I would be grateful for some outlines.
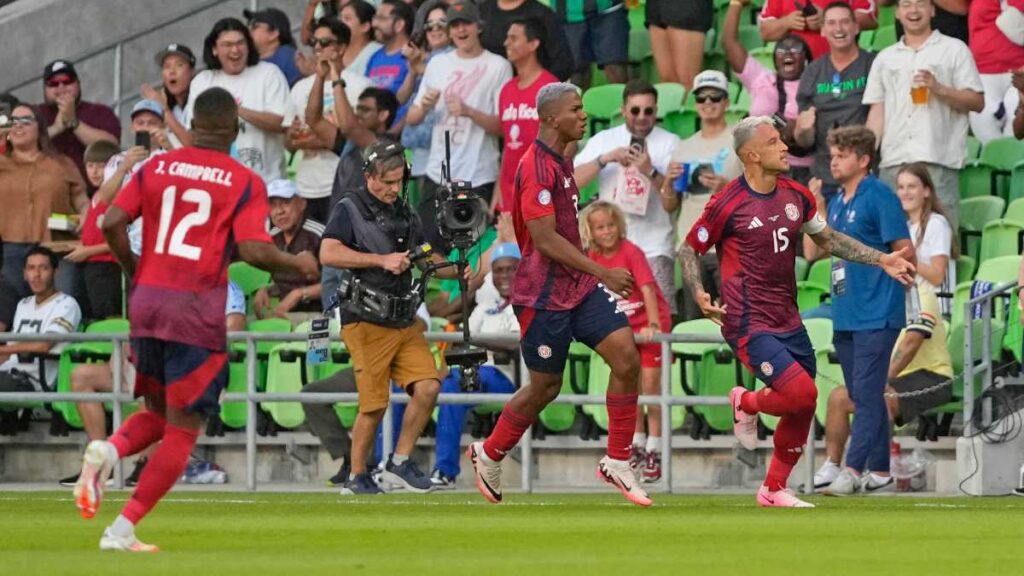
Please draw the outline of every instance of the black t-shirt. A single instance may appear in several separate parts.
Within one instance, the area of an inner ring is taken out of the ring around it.
[[[822,179],[826,185],[833,186],[837,184],[830,171],[830,156],[827,140],[828,132],[831,128],[865,124],[870,107],[861,103],[875,53],[861,50],[857,58],[841,72],[836,70],[829,55],[825,54],[809,64],[802,75],[797,95],[798,108],[802,112],[813,106],[816,110],[816,118],[813,175]]]
[[[508,11],[502,10],[497,6],[497,0],[485,0],[478,5],[483,22],[481,40],[485,49],[504,58],[506,54],[504,44],[508,30],[514,21],[533,17],[542,23],[546,31],[545,37],[542,42],[546,57],[541,59],[541,65],[562,81],[568,80],[574,69],[573,58],[563,28],[556,15],[551,9],[535,0],[527,0],[517,8]]]

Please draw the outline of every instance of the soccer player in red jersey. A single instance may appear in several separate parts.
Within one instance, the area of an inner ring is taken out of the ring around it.
[[[146,164],[124,187],[106,214],[102,228],[114,255],[135,282],[130,301],[132,359],[137,371],[134,394],[145,398],[147,408],[130,417],[108,441],[95,440],[86,447],[81,475],[75,487],[75,501],[85,518],[94,517],[102,498],[102,489],[118,459],[125,458],[159,442],[126,506],[100,540],[100,549],[136,552],[156,552],[157,547],[139,542],[133,529],[182,475],[205,418],[219,412],[218,398],[227,381],[226,333],[223,318],[227,289],[227,267],[235,245],[244,261],[269,271],[297,271],[310,280],[319,276],[317,260],[311,253],[292,255],[276,250],[266,230],[268,207],[265,186],[259,176],[227,155],[238,131],[237,104],[225,89],[211,88],[197,97],[191,132],[195,146],[174,150]],[[130,251],[126,225],[141,215],[144,219],[142,254],[138,262]]]
[[[506,405],[492,434],[485,441],[472,443],[467,452],[474,467],[477,486],[483,496],[492,503],[501,502],[501,461],[534,422],[539,412],[559,394],[570,342],[575,339],[595,349],[610,366],[612,374],[607,394],[609,429],[607,454],[598,464],[597,477],[617,487],[628,500],[643,507],[653,504],[634,476],[629,463],[631,443],[636,414],[640,359],[628,321],[599,283],[628,299],[634,284],[631,274],[623,268],[605,268],[588,259],[582,248],[577,217],[579,193],[573,177],[572,161],[563,155],[568,144],[582,138],[586,121],[578,88],[566,83],[552,83],[540,89],[536,100],[541,123],[538,138],[525,152],[516,174],[513,221],[522,257],[513,285],[511,300],[521,328],[521,353],[530,373],[530,385],[521,388]]]
[[[734,128],[734,146],[745,173],[712,196],[703,213],[689,232],[679,253],[684,281],[689,284],[703,313],[722,327],[722,334],[742,363],[768,386],[755,393],[737,385],[730,394],[737,438],[744,447],[753,451],[757,444],[756,425],[758,412],[781,416],[774,435],[774,449],[766,480],[757,493],[758,504],[769,507],[814,507],[786,489],[788,478],[801,453],[816,409],[815,355],[796,306],[795,264],[797,233],[802,231],[837,258],[880,266],[886,273],[905,284],[912,282],[913,266],[906,258],[913,258],[909,247],[887,255],[830,229],[817,210],[815,198],[807,188],[782,174],[788,170],[787,149],[770,117],[748,117]],[[722,276],[722,304],[713,303],[702,287],[698,257],[716,245]]]

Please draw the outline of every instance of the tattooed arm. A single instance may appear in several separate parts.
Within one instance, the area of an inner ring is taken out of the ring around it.
[[[865,245],[849,237],[826,226],[817,234],[813,234],[812,239],[818,246],[828,251],[835,256],[853,262],[868,264],[881,267],[885,272],[905,285],[909,285],[915,270],[914,265],[907,259],[914,259],[914,251],[908,240],[894,241],[893,246],[896,250],[888,255]]]
[[[724,305],[720,307],[711,301],[711,297],[704,289],[701,278],[699,257],[690,245],[684,242],[679,250],[678,255],[681,265],[682,279],[685,285],[689,286],[696,302],[704,315],[717,324],[722,326],[722,317],[726,312]]]

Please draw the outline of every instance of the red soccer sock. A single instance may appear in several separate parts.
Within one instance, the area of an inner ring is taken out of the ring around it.
[[[761,412],[771,415],[780,416],[815,410],[817,398],[817,389],[814,381],[799,364],[793,364],[773,384],[772,388],[765,387],[754,393],[745,393],[741,401],[743,411],[754,414]],[[748,410],[748,406],[754,410]]]
[[[809,435],[810,425],[814,415],[814,409],[809,409],[799,413],[786,415],[781,418],[777,426],[773,437],[774,447],[772,458],[769,465],[765,483],[769,490],[776,491],[785,488],[792,470],[802,454],[804,445]]]
[[[636,422],[638,394],[616,394],[608,393],[606,397],[607,409],[609,420],[608,428],[607,455],[613,459],[622,460],[629,460],[631,445]]]
[[[741,397],[740,407],[747,414],[755,415],[761,412],[759,398],[760,400],[760,393],[769,389],[764,387],[762,390],[756,392],[750,391],[745,392]]]
[[[189,457],[199,435],[199,430],[191,430],[168,424],[163,435],[162,442],[148,462],[141,475],[136,489],[124,509],[123,516],[136,526],[171,488],[185,470]]]
[[[166,422],[163,416],[149,410],[142,410],[129,417],[108,440],[114,445],[118,453],[119,458],[124,458],[139,453],[154,443],[160,440],[164,433]]]
[[[492,433],[484,442],[483,448],[488,458],[496,462],[501,461],[505,456],[517,443],[534,422],[535,418],[530,418],[512,411],[507,404],[502,412]]]

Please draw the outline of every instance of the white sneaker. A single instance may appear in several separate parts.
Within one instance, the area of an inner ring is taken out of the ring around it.
[[[101,503],[103,494],[103,488],[109,479],[118,458],[116,448],[110,443],[103,440],[94,440],[89,443],[84,453],[82,470],[75,485],[73,493],[76,504],[84,518],[89,519],[95,516]]]
[[[830,461],[826,461],[815,474],[813,479],[815,491],[826,488],[841,474],[841,467],[838,465]]]
[[[823,490],[823,494],[834,496],[848,496],[857,493],[861,488],[861,479],[848,468],[844,468],[827,489]]]
[[[618,488],[624,497],[634,504],[645,507],[651,506],[653,502],[642,488],[640,483],[635,476],[628,460],[615,460],[606,455],[600,460],[597,470],[597,477],[602,480]]]
[[[741,398],[747,389],[740,386],[736,386],[730,392],[729,397],[734,413],[734,434],[741,445],[748,450],[756,450],[758,441],[757,434],[757,416],[749,414],[742,410],[741,403]]]
[[[772,492],[763,484],[757,494],[757,502],[762,507],[779,507],[802,508],[814,508],[815,505],[797,498],[790,489],[785,489]]]
[[[500,503],[502,499],[501,486],[501,477],[502,471],[500,462],[494,462],[489,459],[484,452],[482,441],[471,443],[467,450],[467,456],[473,465],[476,486],[485,499],[494,504]]]
[[[122,537],[116,536],[111,533],[110,528],[106,528],[99,544],[100,550],[105,550],[125,552],[138,552],[151,553],[160,552],[157,546],[143,543],[136,538],[134,534],[126,537]]]
[[[895,490],[895,484],[893,476],[877,476],[872,473],[868,473],[863,478],[861,482],[861,488],[866,494],[882,492],[889,492]]]

